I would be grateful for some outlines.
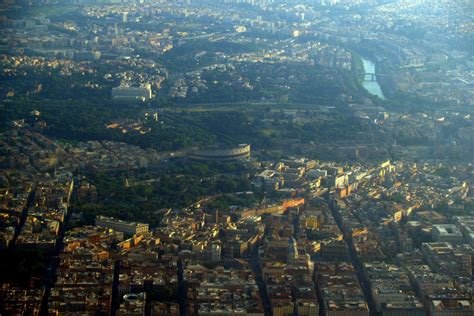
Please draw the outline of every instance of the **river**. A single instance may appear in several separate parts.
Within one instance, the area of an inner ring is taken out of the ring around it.
[[[370,94],[375,95],[381,98],[381,99],[385,99],[385,97],[378,82],[376,81],[364,80],[367,78],[364,78],[363,85],[363,86]],[[375,68],[377,67],[376,66],[372,61],[362,58],[363,65],[365,73],[376,73]]]

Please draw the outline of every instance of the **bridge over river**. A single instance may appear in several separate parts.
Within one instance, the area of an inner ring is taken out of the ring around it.
[[[367,72],[364,75],[364,81],[377,81],[377,77],[386,76],[388,76],[388,74],[375,73],[371,73]]]
[[[372,61],[362,58],[363,65],[364,69],[364,77],[363,86],[370,94],[375,95],[381,98],[381,99],[385,99],[385,97],[378,82],[377,83],[377,78],[381,77],[382,76],[386,76],[386,74],[377,73],[375,67],[376,69],[376,65]]]

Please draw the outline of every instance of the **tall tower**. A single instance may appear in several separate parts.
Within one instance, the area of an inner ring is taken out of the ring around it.
[[[214,222],[215,224],[219,224],[219,212],[217,208],[216,207],[214,214]]]

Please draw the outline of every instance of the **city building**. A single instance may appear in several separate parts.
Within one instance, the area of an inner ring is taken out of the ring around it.
[[[113,229],[124,233],[131,234],[143,234],[148,233],[149,225],[143,223],[129,222],[116,219],[109,217],[98,215],[95,220],[96,226]]]
[[[453,224],[437,224],[439,225],[434,225],[432,231],[432,237],[434,241],[439,242],[450,242],[454,244],[462,243],[463,241],[463,235],[457,226]]]
[[[465,240],[472,246],[474,246],[474,216],[463,216],[461,217],[454,217],[454,220],[456,224],[457,224],[461,231],[464,236]]]
[[[121,86],[113,88],[111,93],[114,100],[125,101],[147,101],[151,99],[152,95],[151,91],[151,87],[148,85],[144,87],[129,87]]]
[[[121,303],[119,309],[116,314],[118,316],[141,316],[145,315],[145,311],[146,293],[141,293],[133,294],[135,293],[130,293],[123,296],[123,303]]]

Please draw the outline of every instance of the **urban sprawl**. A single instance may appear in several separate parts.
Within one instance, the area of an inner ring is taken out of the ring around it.
[[[474,3],[470,0],[133,0],[3,0],[0,6],[0,297],[0,315],[13,315],[310,316],[380,315],[387,316],[474,316],[474,58]]]

